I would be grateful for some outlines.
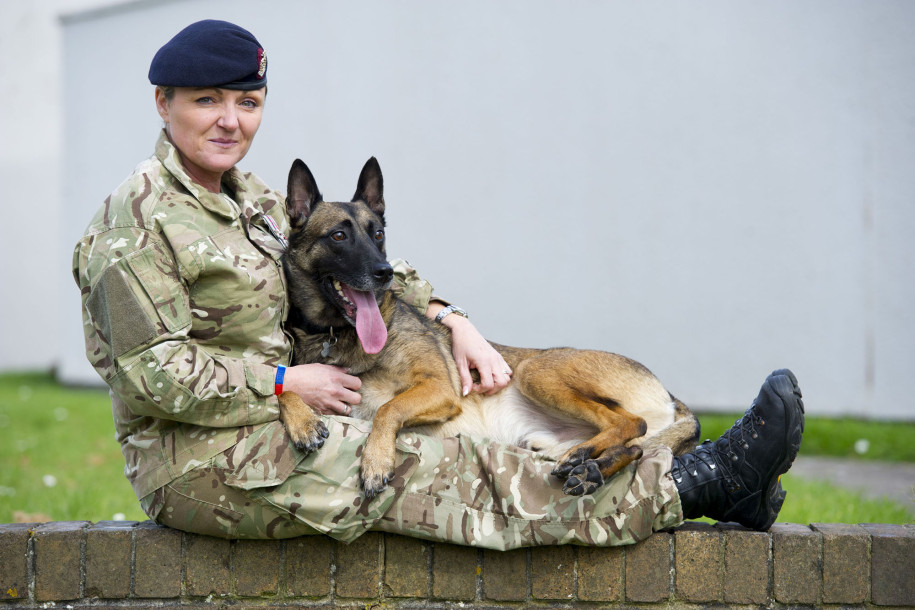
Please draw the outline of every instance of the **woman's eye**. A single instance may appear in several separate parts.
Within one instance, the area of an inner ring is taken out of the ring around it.
[[[339,242],[344,240],[346,239],[346,235],[343,231],[338,231],[331,234],[331,238],[335,241]]]
[[[202,104],[209,104],[213,102],[213,98],[206,96],[197,99],[197,103]]]
[[[244,107],[248,109],[255,109],[258,107],[258,103],[253,100],[245,100],[240,104]]]

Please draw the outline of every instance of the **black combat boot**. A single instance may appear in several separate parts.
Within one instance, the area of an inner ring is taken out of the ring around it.
[[[786,495],[780,484],[780,475],[788,471],[799,450],[804,424],[804,407],[796,378],[788,369],[774,371],[766,380],[753,404],[740,419],[716,441],[706,441],[690,453],[675,457],[671,473],[678,489],[685,518],[709,517],[721,521],[736,522],[746,527],[761,531],[768,530],[775,520]]]

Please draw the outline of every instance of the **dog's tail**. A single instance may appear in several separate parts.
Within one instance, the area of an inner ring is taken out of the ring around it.
[[[697,445],[700,437],[701,427],[698,419],[686,405],[674,396],[669,395],[674,405],[674,421],[655,435],[640,443],[643,449],[653,446],[665,446],[670,448],[675,455],[681,455],[690,451]]]

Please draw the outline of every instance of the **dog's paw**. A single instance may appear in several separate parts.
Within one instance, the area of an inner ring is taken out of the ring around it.
[[[551,474],[559,478],[567,478],[571,474],[573,470],[579,467],[591,458],[591,448],[579,448],[562,459],[553,470]]]
[[[362,490],[366,498],[370,500],[384,491],[390,481],[394,478],[395,460],[396,455],[395,446],[396,438],[379,433],[380,426],[372,430],[365,444],[361,459],[360,472]]]
[[[327,427],[321,419],[303,402],[299,396],[291,392],[284,392],[279,396],[280,417],[293,444],[300,450],[310,453],[322,447],[329,434]]]
[[[380,474],[375,474],[369,475],[363,472],[362,477],[361,484],[363,492],[367,500],[371,500],[382,493],[386,488],[394,473]]]
[[[294,444],[299,450],[308,453],[321,449],[329,435],[329,431],[323,421],[317,419],[310,425],[300,428],[294,431],[287,429]]]
[[[593,460],[588,460],[570,470],[563,487],[563,492],[569,495],[578,496],[590,494],[599,488],[604,482],[598,463]]]

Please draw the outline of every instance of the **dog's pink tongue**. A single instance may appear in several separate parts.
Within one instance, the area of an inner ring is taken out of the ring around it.
[[[364,351],[370,354],[377,354],[385,346],[387,338],[387,330],[379,309],[374,293],[370,291],[358,291],[348,286],[344,286],[345,295],[357,306],[356,317],[356,330]]]

